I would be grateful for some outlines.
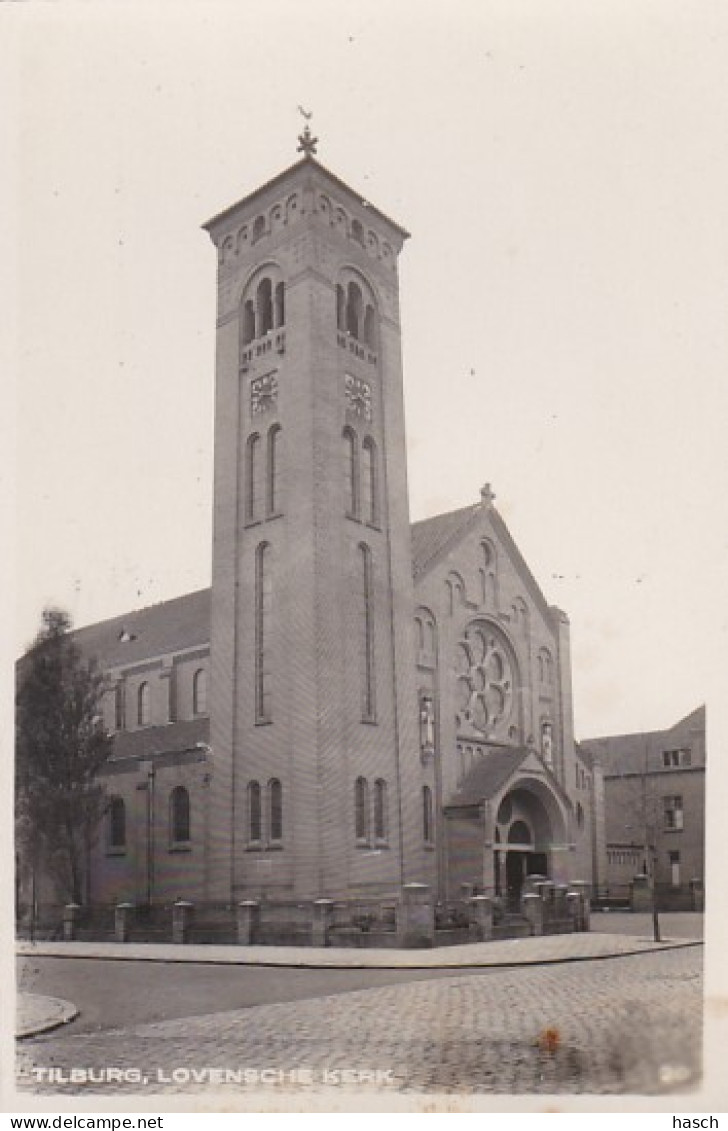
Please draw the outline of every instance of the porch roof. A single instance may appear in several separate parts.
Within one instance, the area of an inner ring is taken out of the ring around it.
[[[493,797],[516,771],[530,752],[527,747],[508,747],[491,751],[474,765],[463,780],[458,790],[446,804],[445,808],[466,807],[476,805]]]

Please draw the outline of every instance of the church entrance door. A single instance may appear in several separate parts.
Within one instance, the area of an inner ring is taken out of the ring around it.
[[[507,851],[506,856],[506,897],[509,910],[515,911],[519,909],[521,892],[525,875],[525,866],[528,855],[520,851]]]

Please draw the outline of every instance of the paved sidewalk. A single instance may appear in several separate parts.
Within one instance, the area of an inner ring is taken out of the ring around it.
[[[379,948],[336,948],[135,943],[77,942],[18,942],[15,953],[25,956],[144,961],[296,967],[365,969],[500,967],[518,965],[536,965],[606,958],[701,944],[698,940],[673,937],[657,944],[648,936],[623,936],[615,934],[589,932],[492,941],[429,949],[406,950]]]
[[[29,993],[18,993],[16,1011],[16,1037],[27,1038],[52,1030],[70,1022],[78,1015],[78,1009],[71,1003],[62,999]]]

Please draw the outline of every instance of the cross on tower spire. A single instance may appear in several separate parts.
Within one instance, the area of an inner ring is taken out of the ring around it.
[[[305,120],[305,124],[303,132],[299,135],[298,140],[297,152],[303,153],[306,157],[315,155],[318,142],[318,138],[312,136],[309,122],[312,116],[312,112],[306,110],[299,104],[298,108],[299,112]]]

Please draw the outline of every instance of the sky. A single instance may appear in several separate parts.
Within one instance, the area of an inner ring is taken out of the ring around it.
[[[312,111],[320,161],[412,233],[399,259],[411,519],[475,503],[485,482],[549,602],[566,610],[571,620],[575,722],[579,738],[669,726],[704,701],[724,698],[720,661],[728,638],[728,499],[725,451],[728,343],[728,64],[728,11],[722,2],[690,6],[670,0],[415,2],[212,3],[13,5],[3,14],[12,33],[13,155],[10,181],[15,237],[11,259],[17,326],[14,383],[15,511],[14,656],[28,647],[47,602],[68,608],[77,627],[210,584],[216,256],[202,223],[295,161],[300,105]]]

